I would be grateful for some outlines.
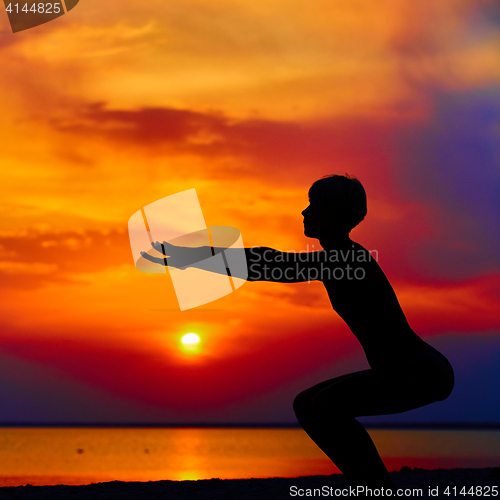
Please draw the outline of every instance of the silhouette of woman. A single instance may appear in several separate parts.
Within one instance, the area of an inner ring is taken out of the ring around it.
[[[446,399],[454,387],[453,369],[445,356],[425,342],[411,329],[391,285],[375,259],[365,248],[350,239],[349,232],[363,220],[367,212],[366,195],[362,185],[355,177],[334,175],[317,180],[309,190],[309,206],[301,213],[304,217],[304,232],[307,237],[318,239],[324,250],[304,254],[286,253],[265,247],[246,248],[249,281],[273,281],[290,283],[315,280],[323,281],[333,308],[347,324],[362,346],[369,364],[369,369],[330,379],[305,390],[296,396],[293,406],[298,422],[310,437],[341,471],[352,487],[359,486],[393,488],[390,476],[370,436],[356,417],[400,413]],[[196,267],[196,249],[176,247],[164,242],[163,247],[158,243],[153,244],[154,248],[169,256],[167,264],[182,268],[189,262]],[[164,259],[150,256],[144,252],[143,257],[164,265]]]

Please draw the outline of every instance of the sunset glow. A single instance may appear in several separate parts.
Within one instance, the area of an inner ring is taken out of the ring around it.
[[[500,380],[500,247],[499,218],[500,14],[495,0],[443,0],[420,3],[413,0],[212,1],[182,0],[141,2],[85,0],[66,15],[42,26],[12,35],[6,15],[0,15],[1,107],[0,187],[0,372],[5,390],[0,420],[7,422],[121,421],[126,422],[296,422],[291,405],[295,394],[315,382],[367,366],[361,347],[332,309],[322,284],[249,283],[217,300],[181,313],[170,274],[148,274],[136,270],[127,233],[129,217],[152,202],[195,187],[206,224],[237,227],[247,248],[256,245],[285,250],[318,250],[318,241],[304,237],[301,211],[307,206],[309,185],[323,175],[348,172],[360,178],[368,194],[368,216],[350,236],[367,248],[375,250],[413,329],[428,342],[442,348],[457,369],[457,391],[441,407],[417,415],[421,420],[494,421],[500,419],[500,403],[487,396]],[[480,394],[473,394],[470,381],[476,381]]]

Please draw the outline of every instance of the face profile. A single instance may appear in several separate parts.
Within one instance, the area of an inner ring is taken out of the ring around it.
[[[349,232],[364,219],[367,213],[367,202],[366,193],[363,186],[359,180],[348,175],[334,175],[324,177],[314,182],[309,190],[310,206],[303,211],[306,237],[323,238],[322,244],[329,245],[328,241],[348,239]]]
[[[305,236],[312,238],[320,238],[328,234],[328,231],[332,229],[334,218],[334,210],[327,210],[325,207],[318,203],[310,200],[308,206],[300,213],[303,215],[304,231]]]

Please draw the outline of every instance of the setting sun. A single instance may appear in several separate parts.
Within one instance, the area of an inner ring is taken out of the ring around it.
[[[185,345],[196,345],[200,342],[200,338],[197,334],[193,333],[189,333],[185,335],[181,338],[181,342]]]
[[[182,347],[185,352],[197,352],[200,342],[200,338],[198,334],[194,333],[188,333],[184,335],[183,335],[181,339],[181,341]]]

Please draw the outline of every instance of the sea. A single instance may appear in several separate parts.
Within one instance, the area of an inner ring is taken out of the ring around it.
[[[335,474],[339,472],[301,429],[297,428],[107,427],[2,427],[0,431],[0,486],[69,484],[76,485],[110,481],[139,481],[289,477]],[[403,467],[418,467],[426,469],[464,467],[500,467],[500,429],[368,429],[388,469],[399,470]]]

